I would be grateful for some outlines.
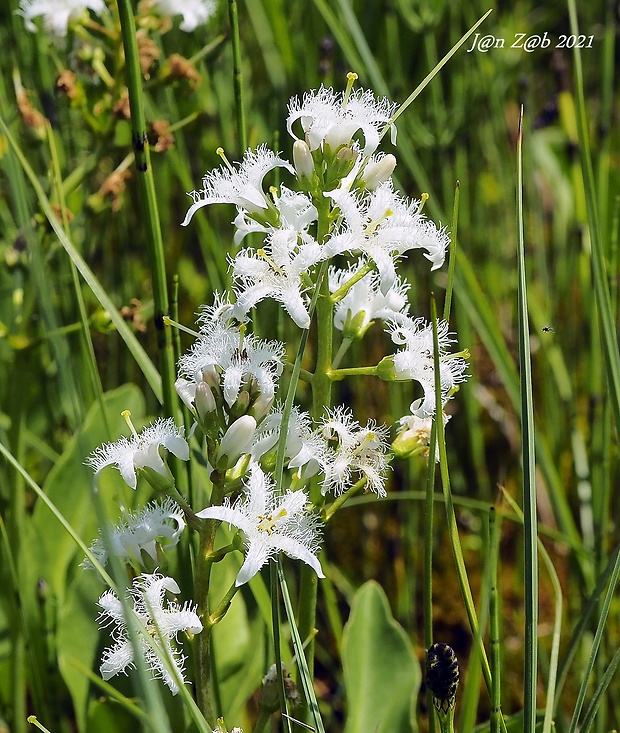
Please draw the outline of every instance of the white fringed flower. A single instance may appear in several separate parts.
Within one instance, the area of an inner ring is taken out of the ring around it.
[[[102,534],[91,544],[90,551],[102,565],[106,564],[110,555],[114,555],[123,561],[144,566],[142,552],[147,553],[155,563],[158,559],[157,544],[164,551],[173,548],[178,543],[180,536],[186,525],[183,512],[177,503],[168,497],[163,503],[152,502],[138,512],[130,512],[120,524],[111,526],[105,541]],[[88,569],[93,567],[90,561],[86,558],[81,565]]]
[[[402,380],[409,379],[419,382],[424,390],[424,399],[412,404],[412,413],[422,418],[435,413],[435,386],[432,325],[425,322],[423,318],[413,319],[409,318],[403,321],[390,323],[386,328],[390,333],[393,342],[403,348],[393,356],[396,379]],[[448,400],[457,384],[466,380],[465,370],[467,363],[461,354],[449,354],[450,345],[455,341],[449,332],[449,324],[441,319],[437,324],[438,332],[441,394],[443,405]]]
[[[385,295],[380,289],[380,279],[377,273],[371,272],[353,285],[342,300],[337,303],[334,314],[334,325],[348,337],[361,338],[376,319],[399,321],[405,315],[408,309],[407,293],[410,286],[397,275],[392,286]],[[334,293],[354,276],[359,267],[352,265],[345,269],[329,268],[329,284],[330,292]]]
[[[204,206],[215,203],[231,203],[250,213],[261,213],[270,206],[263,189],[262,184],[266,174],[277,167],[284,167],[294,175],[294,169],[288,162],[277,155],[262,144],[254,151],[248,149],[245,153],[243,160],[236,169],[222,167],[213,170],[204,176],[202,189],[189,192],[194,202],[188,211],[182,225],[186,227],[196,210]]]
[[[384,486],[388,465],[386,455],[388,430],[386,426],[377,426],[371,419],[364,428],[356,421],[348,408],[340,406],[328,412],[320,428],[320,432],[328,447],[323,468],[325,477],[322,488],[323,495],[331,490],[336,494],[341,494],[353,485],[356,475],[367,478],[367,487],[381,497],[386,494]]]
[[[169,477],[169,472],[159,452],[160,446],[171,452],[178,458],[182,460],[189,460],[189,446],[183,435],[183,428],[177,428],[172,418],[165,419],[159,418],[156,422],[144,428],[139,434],[135,433],[129,438],[123,436],[118,441],[106,444],[98,448],[86,459],[85,463],[93,468],[97,476],[105,466],[116,465],[124,480],[131,488],[135,489],[137,484],[136,470],[148,467],[165,477]]]
[[[299,469],[298,474],[300,478],[306,479],[314,475],[323,468],[327,460],[327,450],[322,436],[312,428],[312,420],[309,413],[300,411],[297,406],[293,406],[289,419],[287,429],[287,436],[284,455],[288,461],[288,467]],[[258,461],[265,455],[276,448],[277,443],[281,436],[282,408],[278,407],[268,414],[260,424],[255,432],[250,453],[253,459]]]
[[[155,8],[163,15],[169,16],[182,15],[183,19],[179,26],[180,30],[187,32],[192,32],[200,25],[205,24],[215,12],[216,8],[216,3],[212,0],[153,0]]]
[[[292,229],[279,229],[271,232],[266,239],[264,247],[255,252],[249,249],[243,250],[237,255],[232,264],[233,276],[235,281],[236,311],[241,316],[245,316],[252,307],[265,298],[270,297],[281,303],[294,322],[301,328],[310,327],[309,299],[303,295],[306,289],[302,277],[323,258],[324,254],[318,243],[309,234],[299,233]]]
[[[247,389],[255,409],[264,415],[269,409],[273,401],[278,380],[283,368],[284,345],[280,342],[260,340],[253,335],[245,333],[245,327],[226,320],[231,314],[227,303],[218,303],[215,309],[206,309],[201,321],[200,337],[196,340],[190,349],[179,361],[179,372],[182,376],[175,383],[176,391],[191,408],[195,399],[197,385],[205,380],[212,388],[221,389],[226,403],[229,407],[235,403],[242,388]],[[237,310],[236,306],[230,306],[233,310]]]
[[[87,9],[99,14],[106,11],[104,0],[21,0],[19,9],[15,12],[24,17],[26,28],[32,32],[36,32],[37,27],[33,22],[33,18],[42,17],[44,29],[58,37],[64,37],[67,33],[69,22],[79,19]]]
[[[249,581],[271,557],[281,551],[293,558],[301,560],[313,568],[319,577],[324,577],[320,564],[316,556],[318,549],[318,519],[306,511],[308,499],[303,489],[281,495],[276,491],[274,483],[256,463],[252,463],[249,477],[246,482],[246,492],[232,504],[226,498],[224,506],[212,506],[198,512],[196,516],[205,519],[216,519],[241,529],[244,533],[247,552],[244,563],[237,576],[236,585],[240,586]]]
[[[332,89],[321,86],[318,91],[313,90],[305,94],[301,103],[297,97],[290,99],[287,121],[287,130],[296,139],[300,139],[293,131],[293,126],[299,119],[307,144],[312,152],[325,144],[334,150],[341,145],[350,145],[356,133],[361,130],[364,139],[363,156],[370,156],[378,147],[380,131],[390,120],[397,106],[385,98],[377,100],[371,91],[360,89],[350,92],[345,100],[345,92],[336,92]]]
[[[433,270],[439,268],[443,263],[450,238],[444,229],[439,229],[419,212],[420,202],[409,202],[393,190],[393,185],[390,179],[369,193],[358,195],[342,187],[325,194],[334,201],[342,213],[346,226],[327,241],[325,245],[330,256],[347,252],[352,254],[359,253],[374,261],[381,278],[381,293],[386,294],[394,284],[396,277],[395,265],[398,258],[411,249],[423,249],[427,258],[431,261]]]
[[[278,214],[278,227],[258,222],[243,209],[238,206],[238,213],[233,223],[235,227],[234,243],[237,247],[249,233],[256,232],[268,234],[276,228],[285,229],[297,233],[306,232],[308,228],[318,217],[318,212],[308,195],[290,190],[285,186],[281,184],[279,194],[276,189],[272,189],[273,204]]]
[[[202,624],[196,613],[196,607],[186,602],[182,607],[177,602],[165,601],[166,591],[176,594],[181,593],[175,579],[157,574],[144,574],[135,578],[129,591],[134,613],[143,626],[139,633],[138,642],[147,665],[156,678],[161,678],[175,695],[179,690],[177,678],[184,682],[184,657],[173,643],[181,631],[193,635],[202,631]],[[121,603],[113,591],[109,590],[98,601],[101,611],[98,618],[101,628],[114,623],[112,634],[114,644],[103,652],[100,670],[103,679],[107,680],[119,673],[127,674],[126,669],[135,667],[133,647],[130,641]],[[170,667],[174,668],[176,674],[171,673]]]

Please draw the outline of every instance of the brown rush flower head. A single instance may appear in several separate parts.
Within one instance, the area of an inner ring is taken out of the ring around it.
[[[459,681],[459,667],[455,652],[451,647],[444,643],[435,643],[428,649],[426,657],[426,684],[433,694],[435,707],[438,713],[445,715],[455,707],[456,693]]]

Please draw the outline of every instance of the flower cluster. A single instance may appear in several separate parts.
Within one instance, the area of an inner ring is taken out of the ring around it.
[[[200,189],[189,193],[192,201],[182,225],[188,225],[199,209],[212,204],[235,205],[235,254],[230,256],[231,294],[216,294],[213,304],[202,308],[196,340],[180,358],[175,390],[195,421],[192,432],[211,483],[208,505],[195,510],[180,498],[165,459],[167,450],[182,460],[189,460],[189,444],[171,419],[158,421],[133,436],[98,448],[87,461],[97,474],[113,464],[132,489],[143,475],[155,490],[177,497],[184,510],[170,498],[134,513],[94,541],[90,551],[103,565],[111,552],[134,568],[159,561],[162,553],[175,546],[186,525],[196,529],[216,520],[240,531],[230,544],[217,548],[212,530],[200,534],[211,543],[197,554],[196,563],[213,562],[240,548],[245,554],[233,588],[216,611],[164,602],[165,592],[180,593],[175,581],[160,575],[140,575],[129,591],[136,616],[144,628],[142,651],[150,667],[175,693],[183,676],[183,658],[171,643],[182,630],[198,634],[207,616],[212,626],[226,610],[234,593],[280,553],[306,564],[321,578],[325,576],[318,558],[322,520],[330,517],[349,496],[362,488],[383,497],[392,457],[427,453],[435,407],[435,358],[431,324],[410,314],[408,280],[397,272],[402,258],[419,249],[428,270],[442,266],[449,241],[447,233],[425,217],[422,200],[409,201],[396,191],[392,179],[396,157],[376,150],[390,125],[396,107],[366,91],[353,91],[351,82],[343,94],[324,88],[290,101],[287,128],[293,138],[293,163],[265,146],[246,151],[240,164],[231,164],[222,153],[223,166],[205,175]],[[359,422],[348,406],[332,406],[325,384],[357,373],[418,383],[421,394],[412,401],[410,415],[398,419],[399,432],[389,451],[389,428],[374,421]],[[252,330],[251,312],[266,299],[277,301],[306,338],[314,339],[317,356],[314,372],[303,370],[314,400],[312,412],[276,401],[287,362],[287,344],[258,337]],[[105,679],[132,666],[133,656],[120,601],[110,590],[100,598],[101,616],[115,623],[114,645],[104,653],[101,671]],[[442,409],[465,378],[465,352],[450,353],[454,338],[446,321],[437,323]],[[394,351],[374,366],[339,368],[352,342],[363,339],[376,321],[382,321],[385,344],[391,343]],[[265,179],[276,170],[287,182],[270,188]]]

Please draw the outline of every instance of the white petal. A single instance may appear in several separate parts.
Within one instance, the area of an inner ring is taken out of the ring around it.
[[[277,535],[270,536],[270,544],[272,548],[280,550],[284,552],[292,558],[301,560],[314,569],[320,579],[325,577],[319,561],[315,555],[302,543],[294,539],[288,537]]]
[[[235,584],[238,587],[249,581],[269,559],[270,551],[269,546],[265,543],[257,540],[251,543],[248,550],[244,563],[237,576]]]
[[[131,643],[127,640],[121,640],[114,646],[104,651],[100,668],[100,672],[103,679],[107,681],[113,676],[122,672],[124,673],[127,667],[133,666],[133,651]]]
[[[235,508],[228,506],[211,506],[195,514],[196,516],[203,519],[216,519],[225,522],[242,530],[247,533],[255,529],[255,524],[246,514]]]

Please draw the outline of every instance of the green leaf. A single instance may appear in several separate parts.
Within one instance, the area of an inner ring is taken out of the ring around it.
[[[91,669],[101,636],[96,620],[98,608],[94,603],[104,589],[98,576],[92,572],[79,572],[68,591],[66,603],[59,613],[57,635],[58,661],[62,676],[70,692],[79,730],[86,730],[86,720],[89,697],[90,681],[81,670],[71,663],[71,659],[77,659]]]
[[[420,666],[412,650],[410,641],[404,630],[393,618],[386,595],[377,582],[369,581],[358,590],[354,598],[349,619],[344,629],[342,655],[344,676],[348,702],[348,718],[344,733],[386,733],[396,731],[400,733],[414,733],[417,729],[413,713],[421,679]]]

